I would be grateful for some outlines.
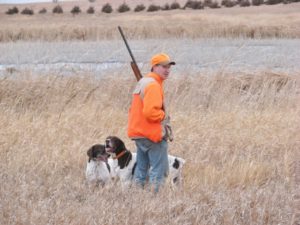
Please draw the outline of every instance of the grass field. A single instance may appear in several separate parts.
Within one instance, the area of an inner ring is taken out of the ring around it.
[[[52,41],[87,40],[109,40],[119,38],[119,34],[116,30],[117,25],[121,25],[131,39],[160,38],[269,38],[300,38],[300,18],[299,13],[300,7],[300,3],[292,3],[294,4],[283,5],[251,7],[244,8],[236,7],[230,10],[226,8],[219,9],[191,10],[181,10],[147,13],[148,12],[136,13],[132,12],[126,13],[115,13],[107,15],[99,13],[93,15],[89,15],[85,13],[77,16],[73,16],[67,12],[62,15],[54,15],[50,12],[44,15],[37,14],[32,16],[16,15],[5,15],[4,13],[8,6],[2,5],[0,8],[3,12],[0,16],[0,41],[3,42],[23,40],[27,41],[32,40]]]
[[[113,134],[124,139],[128,148],[134,151],[133,143],[126,137],[127,112],[134,83],[133,77],[125,74],[117,81],[110,78],[97,79],[92,76],[76,77],[47,76],[33,77],[27,75],[15,77],[3,77],[0,82],[1,110],[0,116],[1,130],[0,140],[1,146],[1,184],[0,189],[1,207],[0,224],[183,224],[291,224],[293,212],[293,199],[296,188],[293,177],[294,160],[299,149],[299,76],[268,74],[259,74],[238,76],[234,74],[206,76],[200,74],[192,79],[188,77],[170,79],[166,85],[167,102],[175,134],[175,141],[170,144],[170,153],[185,158],[187,162],[184,171],[184,185],[182,189],[173,191],[167,186],[156,197],[146,191],[132,189],[125,191],[116,186],[90,190],[86,185],[84,175],[87,160],[86,151],[93,143],[103,143],[106,136]]]
[[[187,62],[201,64],[207,59],[199,57],[196,51],[207,51],[211,56],[221,54],[220,49],[211,54],[207,45],[214,45],[214,39],[224,38],[219,45],[228,45],[227,38],[240,43],[245,37],[254,39],[269,38],[281,39],[270,46],[280,49],[280,45],[288,44],[288,39],[300,40],[300,29],[299,3],[283,5],[196,11],[180,11],[137,14],[133,13],[105,15],[101,14],[73,16],[69,14],[59,15],[10,16],[0,13],[0,37],[2,53],[0,61],[15,65],[32,62],[48,62],[70,60],[90,43],[92,51],[86,51],[100,61],[119,51],[110,52],[94,49],[95,41],[104,46],[113,44],[108,40],[120,38],[115,26],[121,25],[135,45],[142,45],[144,40],[153,42],[137,53],[141,61],[146,62],[148,51],[170,48],[169,52],[178,53],[178,62],[187,68],[184,74],[179,75],[178,71],[165,83],[166,103],[171,119],[175,139],[169,146],[169,152],[185,159],[183,188],[173,190],[168,184],[156,195],[144,190],[135,189],[123,190],[116,185],[109,185],[103,188],[89,188],[85,180],[86,152],[91,145],[103,142],[108,135],[120,136],[130,150],[135,151],[134,143],[126,136],[128,108],[136,81],[127,67],[114,68],[108,76],[99,76],[98,71],[64,76],[55,72],[37,74],[29,70],[24,71],[13,69],[5,71],[0,77],[0,224],[73,224],[121,224],[236,225],[300,225],[300,157],[299,153],[300,135],[300,72],[287,66],[284,72],[276,72],[274,68],[281,64],[276,61],[273,68],[240,73],[225,69],[226,65],[218,70],[195,72],[189,68]],[[189,47],[202,44],[188,51],[181,51],[177,44],[184,38]],[[66,47],[75,48],[72,56],[67,55],[73,51],[66,51]],[[0,12],[4,12],[8,6],[0,5]],[[61,47],[61,55],[56,58],[56,50]],[[172,40],[176,43],[162,44],[167,40]],[[279,50],[275,53],[284,55],[285,50]],[[92,60],[90,55],[83,59]],[[237,48],[231,44],[228,49]],[[267,54],[263,51],[255,54]]]

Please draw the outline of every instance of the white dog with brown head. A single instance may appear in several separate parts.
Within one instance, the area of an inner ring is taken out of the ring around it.
[[[112,156],[112,159],[109,159],[109,164],[111,167],[111,174],[119,178],[123,186],[127,186],[132,183],[133,177],[135,171],[136,163],[136,154],[129,151],[126,147],[123,141],[119,138],[115,136],[107,136],[105,143],[105,148],[106,152]],[[185,160],[179,157],[168,155],[169,167],[169,179],[171,180],[171,184],[177,186],[182,183],[182,171]]]
[[[104,145],[96,144],[87,150],[88,160],[86,168],[86,178],[89,183],[95,183],[96,185],[100,185],[99,184],[103,186],[110,181],[111,177],[111,172],[110,166],[108,163],[108,159],[109,155],[106,151]]]

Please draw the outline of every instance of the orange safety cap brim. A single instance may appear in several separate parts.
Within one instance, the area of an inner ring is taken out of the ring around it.
[[[170,58],[167,54],[163,53],[159,53],[161,54],[154,55],[151,60],[151,67],[155,66],[156,65],[173,65],[177,64],[175,62],[170,60]]]

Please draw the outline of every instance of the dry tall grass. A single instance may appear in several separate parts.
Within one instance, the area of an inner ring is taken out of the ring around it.
[[[290,224],[293,212],[293,193],[297,190],[293,180],[293,163],[299,147],[299,75],[279,75],[267,74],[240,75],[234,74],[208,76],[201,74],[171,79],[166,82],[166,97],[169,111],[171,115],[175,134],[175,141],[170,144],[170,153],[181,156],[187,160],[184,172],[184,185],[182,190],[173,191],[166,186],[156,197],[146,191],[131,189],[124,192],[116,186],[91,190],[85,185],[84,172],[87,159],[86,151],[93,143],[101,143],[107,135],[117,135],[124,139],[129,149],[134,150],[133,144],[126,136],[127,113],[132,89],[135,83],[133,76],[124,75],[118,80],[111,77],[97,78],[87,75],[83,77],[69,77],[53,75],[38,77],[16,75],[15,77],[1,77],[0,86],[0,123],[1,127],[0,144],[1,148],[0,155],[0,224],[181,224],[239,224]]]
[[[21,15],[11,16],[0,16],[0,41],[3,42],[23,40],[28,41],[40,40],[47,41],[91,40],[115,39],[120,37],[116,29],[118,25],[121,25],[129,38],[139,39],[150,38],[256,38],[300,38],[300,17],[298,12],[282,13],[274,13],[270,12],[258,13],[248,13],[242,10],[238,13],[206,13],[193,10],[182,10],[173,12],[143,13],[133,13],[106,15],[87,15],[85,14],[77,16],[67,15],[37,15],[30,17]]]

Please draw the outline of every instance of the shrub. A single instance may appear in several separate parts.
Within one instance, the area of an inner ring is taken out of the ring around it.
[[[16,7],[15,7],[8,9],[9,10],[5,13],[9,15],[15,14],[18,14],[19,12],[18,8]]]
[[[205,7],[210,7],[211,3],[212,5],[212,0],[204,0],[204,3],[203,3]]]
[[[107,3],[104,5],[103,6],[101,11],[105,13],[111,13],[113,11],[112,6],[108,3]]]
[[[252,0],[252,5],[257,6],[258,6],[264,3],[264,0]]]
[[[44,8],[40,10],[39,13],[39,14],[43,14],[47,13],[47,12],[46,8]]]
[[[142,4],[140,4],[136,6],[134,10],[134,12],[139,12],[145,10],[145,6]]]
[[[21,14],[26,15],[33,15],[34,14],[33,10],[26,7],[26,8],[21,11]]]
[[[176,2],[173,2],[170,7],[170,9],[174,10],[175,9],[180,9],[180,4]]]
[[[125,3],[121,4],[118,8],[117,11],[121,13],[125,12],[130,11],[130,7]]]
[[[204,5],[205,7],[214,8],[220,8],[219,3],[217,1],[213,2],[211,1],[213,0],[206,0],[204,1]]]
[[[87,9],[87,13],[90,14],[94,14],[95,12],[94,7],[90,7]]]
[[[240,1],[239,5],[241,6],[239,7],[249,7],[251,5],[249,0],[244,0]]]
[[[147,10],[147,12],[152,12],[160,10],[160,6],[159,6],[153,4],[149,5],[149,6]]]
[[[63,10],[61,6],[59,5],[58,5],[54,7],[52,12],[54,13],[61,14],[63,13]]]
[[[232,7],[236,5],[237,4],[233,1],[229,0],[222,0],[221,5],[222,5],[226,7]]]
[[[201,1],[196,1],[188,0],[183,8],[186,9],[184,8],[199,9],[203,9],[204,7]]]
[[[165,11],[167,10],[170,10],[170,7],[168,3],[167,3],[160,9]]]
[[[215,2],[213,2],[208,6],[211,8],[215,9],[216,8],[220,8],[219,4],[216,0]]]
[[[268,0],[264,3],[268,5],[273,5],[277,4],[282,3],[283,0]]]
[[[71,12],[73,15],[81,13],[81,10],[79,6],[74,6],[72,10],[71,11]]]

